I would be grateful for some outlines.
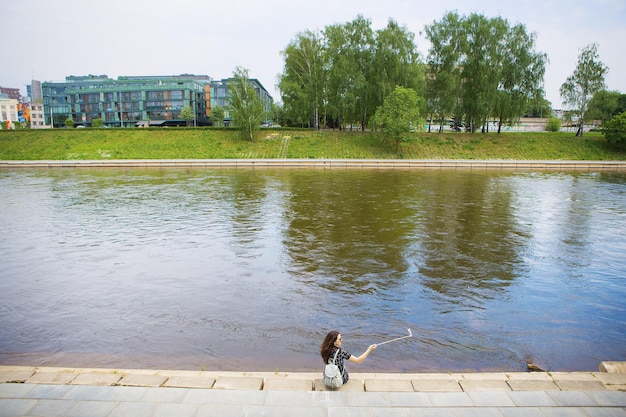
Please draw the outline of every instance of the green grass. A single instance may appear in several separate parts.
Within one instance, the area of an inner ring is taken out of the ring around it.
[[[0,131],[0,160],[95,160],[118,159],[231,159],[235,158],[362,159],[452,159],[474,160],[495,159],[545,160],[626,160],[626,147],[610,145],[600,133],[587,133],[581,138],[575,137],[573,133],[551,133],[547,132],[470,134],[466,133],[415,133],[411,141],[402,143],[399,150],[379,132],[361,132],[263,129],[259,131],[255,143],[239,138],[238,131],[231,129],[190,128],[136,129],[72,129]]]

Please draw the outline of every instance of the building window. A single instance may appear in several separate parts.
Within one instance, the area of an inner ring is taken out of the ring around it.
[[[141,92],[139,91],[135,91],[137,92],[126,92],[122,93],[122,100],[125,101],[137,101],[141,100]]]
[[[161,91],[148,91],[146,97],[151,100],[163,99],[163,92]]]

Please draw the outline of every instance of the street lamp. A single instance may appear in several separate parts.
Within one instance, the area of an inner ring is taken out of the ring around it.
[[[192,103],[193,105],[193,109],[194,123],[194,127],[197,127],[196,114],[196,98],[197,98],[195,93],[194,91],[194,95]]]

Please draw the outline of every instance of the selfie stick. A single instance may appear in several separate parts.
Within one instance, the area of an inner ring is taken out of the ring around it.
[[[412,333],[410,328],[406,330],[408,330],[408,336],[405,336],[396,338],[380,343],[377,344],[377,346],[381,346],[381,345],[397,341],[403,339],[412,337]]]

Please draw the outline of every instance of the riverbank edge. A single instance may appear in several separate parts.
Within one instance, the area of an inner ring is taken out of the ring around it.
[[[540,171],[613,172],[621,172],[626,171],[626,161],[534,160],[423,160],[353,159],[174,159],[153,160],[134,159],[130,160],[0,160],[0,169],[27,168],[209,168],[303,168],[326,169],[398,169],[421,170],[519,171]]]
[[[156,387],[243,390],[286,391],[325,391],[321,378],[321,372],[244,372],[120,369],[17,366],[0,366],[0,383],[16,383],[31,384]],[[452,373],[353,373],[349,382],[340,389],[343,391],[392,392],[439,392],[488,391],[626,391],[626,362],[607,362],[600,363],[598,372],[526,372]]]

